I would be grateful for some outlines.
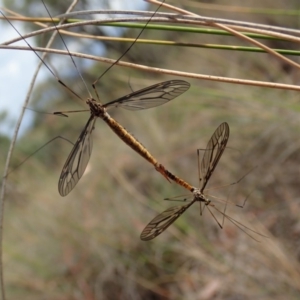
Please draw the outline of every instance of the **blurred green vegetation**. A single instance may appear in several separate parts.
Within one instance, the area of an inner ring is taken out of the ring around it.
[[[212,178],[210,187],[217,187],[235,182],[253,168],[258,166],[238,184],[222,189],[211,189],[210,194],[237,204],[247,201],[243,209],[228,205],[226,214],[270,238],[262,238],[250,233],[261,242],[255,241],[227,220],[222,231],[207,210],[201,218],[197,204],[193,206],[160,236],[149,242],[143,242],[138,238],[145,225],[156,215],[171,206],[179,205],[162,199],[187,193],[175,184],[170,184],[146,162],[126,145],[99,119],[96,124],[93,152],[86,173],[72,192],[65,198],[60,197],[57,188],[59,174],[73,145],[57,139],[8,176],[4,229],[4,273],[8,299],[261,299],[299,299],[300,289],[299,259],[300,225],[300,187],[299,180],[300,146],[299,97],[297,92],[187,79],[192,84],[190,90],[170,103],[154,109],[135,112],[118,109],[111,111],[112,116],[136,136],[164,166],[193,185],[198,185],[196,148],[204,149],[210,137],[219,124],[225,121],[229,123],[231,132],[228,146]],[[201,49],[175,48],[136,44],[125,59],[158,67],[214,75],[298,84],[300,72],[265,54]],[[33,128],[17,142],[12,165],[16,166],[45,142],[58,135],[75,142],[88,117],[89,113],[77,113],[65,118],[37,113]],[[129,85],[135,90],[155,83],[174,78],[145,72],[143,73],[115,66],[97,85],[102,101],[106,102],[131,92]],[[52,77],[48,79],[36,89],[30,107],[49,112],[82,108]],[[277,14],[238,13],[234,11],[211,10],[193,8],[195,13],[295,28],[299,28],[299,18]],[[52,56],[47,60],[67,84],[86,97],[86,93],[71,63],[64,57]],[[298,10],[299,4],[295,1],[253,1],[245,3],[237,0],[230,3],[233,7],[246,6],[255,9],[260,8]],[[177,34],[172,32],[163,37],[175,40],[222,43],[234,43],[234,38],[189,34]],[[78,60],[82,74],[89,86],[108,66],[100,63],[87,65]],[[127,45],[105,44],[109,57],[117,58]],[[144,32],[144,37],[155,38],[164,33]],[[56,10],[61,13],[65,9],[56,1]],[[1,144],[7,152],[8,142],[1,138]],[[202,3],[186,2],[187,8]],[[125,35],[136,36],[136,31],[129,31]],[[223,210],[225,205],[216,201],[217,206]],[[77,41],[67,38],[68,45]],[[267,41],[268,46],[275,46],[273,41]],[[222,222],[221,215],[215,216]]]

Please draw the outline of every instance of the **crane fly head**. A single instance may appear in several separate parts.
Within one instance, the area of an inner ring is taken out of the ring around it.
[[[200,190],[201,189],[195,188],[195,190],[193,192],[194,197],[194,201],[203,202],[204,202],[205,205],[208,205],[210,202]]]
[[[104,107],[94,99],[92,98],[88,98],[86,101],[86,102],[90,109],[92,115],[99,117],[103,116],[104,115],[106,111],[105,107]]]

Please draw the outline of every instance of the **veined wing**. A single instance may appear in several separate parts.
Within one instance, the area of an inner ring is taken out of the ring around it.
[[[156,237],[169,227],[172,223],[184,213],[195,201],[193,201],[188,204],[183,206],[175,206],[168,209],[163,212],[157,216],[145,227],[140,236],[141,240],[146,241],[150,240]]]
[[[200,171],[200,179],[201,185],[200,189],[201,193],[202,193],[206,186],[208,181],[209,180],[223,153],[226,147],[229,136],[229,126],[225,121],[216,129],[208,143],[201,162]]]
[[[93,142],[92,139],[92,134],[97,117],[91,115],[88,121],[80,135],[67,159],[60,176],[58,185],[58,189],[61,196],[66,196],[76,185],[79,180],[82,176],[85,170],[91,155]]]
[[[135,110],[146,109],[161,105],[175,98],[183,93],[189,89],[190,85],[188,82],[180,80],[171,80],[156,84],[134,92],[105,104],[103,106],[107,108],[114,106],[115,107],[119,106],[125,109],[131,110]]]

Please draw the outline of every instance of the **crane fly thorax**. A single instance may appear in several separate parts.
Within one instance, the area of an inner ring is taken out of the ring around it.
[[[94,99],[92,98],[90,98],[86,100],[86,102],[88,105],[90,109],[91,114],[96,116],[99,117],[103,117],[105,115],[106,111],[105,107],[104,107],[98,102]]]
[[[206,203],[210,201],[205,197],[205,195],[199,190],[201,189],[195,188],[194,192],[193,190],[194,200],[201,202],[205,202]]]

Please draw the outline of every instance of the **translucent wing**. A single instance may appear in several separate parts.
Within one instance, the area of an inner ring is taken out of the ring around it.
[[[188,82],[180,80],[169,80],[171,81],[162,82],[143,89],[137,91],[105,104],[103,106],[107,108],[114,106],[115,107],[119,106],[126,109],[131,110],[137,110],[150,108],[161,105],[175,98],[183,93],[189,89],[190,85]]]
[[[200,188],[201,194],[206,186],[208,181],[210,178],[214,170],[226,147],[227,142],[229,138],[229,128],[228,123],[224,122],[216,129],[208,143],[201,162],[200,171],[200,182],[203,184]]]
[[[194,202],[195,201],[193,201],[188,204],[183,206],[175,206],[168,209],[163,212],[157,216],[145,227],[140,236],[141,240],[146,241],[150,240],[156,237],[169,227],[172,223],[186,211]]]
[[[96,119],[92,114],[85,127],[81,133],[72,150],[67,159],[60,176],[58,185],[58,189],[61,196],[66,196],[76,185],[79,180],[82,176],[85,170],[91,155],[93,142],[92,139],[92,133]]]

